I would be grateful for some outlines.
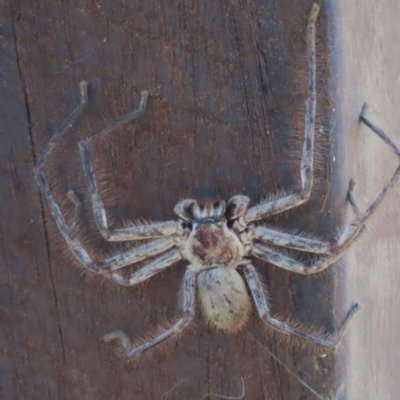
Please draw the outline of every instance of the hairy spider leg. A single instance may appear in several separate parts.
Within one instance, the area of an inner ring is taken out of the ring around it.
[[[64,134],[75,122],[80,116],[87,107],[88,105],[88,82],[84,81],[79,82],[80,92],[80,104],[76,108],[70,115],[66,120],[54,134],[46,146],[44,150],[41,155],[37,161],[33,171],[34,171],[35,175],[39,172],[44,163],[46,158],[52,151],[56,143]]]
[[[171,248],[175,245],[173,237],[167,237],[158,239],[132,249],[116,256],[110,257],[100,262],[94,262],[79,240],[68,225],[57,203],[52,195],[44,175],[41,169],[46,159],[53,149],[57,141],[75,122],[86,107],[88,102],[87,82],[80,82],[81,96],[81,101],[79,105],[55,133],[43,151],[33,170],[34,174],[39,186],[60,231],[67,243],[70,250],[83,266],[94,272],[106,274],[110,272],[145,259],[159,254]]]
[[[260,281],[255,270],[254,266],[250,264],[246,264],[243,268],[244,274],[249,287],[258,312],[261,319],[270,326],[279,331],[285,334],[296,336],[306,341],[326,347],[333,350],[337,348],[347,329],[351,320],[359,309],[358,305],[355,303],[348,313],[344,321],[335,334],[335,341],[302,332],[284,323],[271,316],[270,309]]]
[[[316,254],[326,254],[324,255],[332,254],[332,250],[336,248],[337,250],[337,242],[330,242],[308,238],[301,236],[289,234],[275,230],[275,229],[262,226],[257,226],[254,230],[253,236],[255,240],[279,246]],[[361,215],[361,212],[354,197],[353,192],[355,185],[354,180],[351,180],[349,185],[348,194],[348,199],[352,207],[354,212],[357,217]]]
[[[116,229],[108,227],[106,212],[105,208],[97,187],[95,175],[89,149],[89,143],[95,139],[108,134],[143,115],[146,109],[148,96],[148,91],[141,91],[141,98],[139,108],[126,116],[114,122],[105,128],[79,143],[79,147],[82,159],[84,169],[94,217],[96,224],[103,237],[109,241],[117,241],[138,240],[148,238],[172,235],[176,233],[180,227],[179,221],[167,221]]]
[[[142,282],[179,261],[183,258],[179,250],[173,249],[166,252],[149,263],[143,266],[137,271],[136,271],[126,278],[117,272],[114,272],[109,275],[109,278],[119,285],[126,286],[133,286]]]
[[[118,330],[113,331],[105,335],[103,339],[107,342],[114,340],[119,340],[121,345],[125,349],[127,357],[133,357],[153,347],[169,338],[182,332],[190,323],[193,319],[195,314],[195,289],[197,273],[191,270],[189,266],[185,274],[184,281],[184,291],[183,310],[184,314],[182,318],[177,321],[173,326],[154,338],[136,347],[134,347],[125,332]]]
[[[269,228],[262,226],[255,227],[253,235],[255,240],[260,241],[278,246],[309,252],[317,254],[329,254],[331,250],[331,243],[319,240],[312,239],[296,235],[288,234],[283,232],[277,231],[273,228]]]
[[[251,254],[260,259],[276,266],[298,274],[307,275],[318,273],[324,270],[341,258],[346,251],[353,240],[347,246],[342,248],[336,253],[324,258],[322,258],[309,264],[284,255],[267,247],[257,243],[252,249]]]
[[[305,136],[303,146],[303,153],[301,163],[301,188],[298,193],[292,194],[276,200],[259,204],[250,208],[244,216],[245,223],[265,218],[271,215],[276,214],[301,205],[309,199],[311,193],[313,181],[314,132],[315,128],[316,92],[316,52],[315,48],[316,22],[320,7],[317,3],[314,3],[310,13],[307,25],[307,34],[306,38],[307,44],[307,56],[309,65],[308,92],[308,97],[306,103],[305,130]]]
[[[125,252],[108,258],[100,262],[94,262],[79,240],[74,234],[66,222],[58,205],[52,195],[43,173],[38,170],[35,175],[42,192],[49,206],[51,212],[61,233],[66,241],[68,246],[77,259],[88,269],[94,272],[101,273],[108,273],[140,261],[147,258],[157,255],[171,248],[175,245],[174,238],[170,237],[160,238],[132,249]]]
[[[360,211],[353,194],[355,182],[351,179],[347,196],[357,217],[344,230],[337,242],[330,243],[326,243],[303,238],[278,232],[274,233],[266,228],[258,227],[255,231],[255,238],[258,240],[269,242],[274,244],[314,253],[328,254],[330,256],[318,260],[311,265],[297,261],[291,258],[278,253],[260,244],[256,244],[251,251],[253,255],[282,268],[295,272],[308,275],[322,271],[338,260],[354,241],[358,238],[365,228],[366,221],[371,217],[383,200],[399,179],[400,175],[400,163],[392,176],[385,184],[382,189],[364,212]],[[395,151],[396,155],[400,158],[400,150],[388,136],[384,132],[369,121],[365,116],[365,111],[366,107],[364,106],[360,115],[360,120],[373,130],[387,144]]]

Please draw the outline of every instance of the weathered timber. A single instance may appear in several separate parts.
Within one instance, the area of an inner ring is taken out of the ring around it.
[[[106,243],[97,231],[91,215],[77,143],[138,106],[141,89],[149,90],[148,110],[143,117],[117,133],[94,144],[95,166],[111,223],[119,227],[128,219],[168,220],[174,217],[173,207],[181,198],[228,197],[242,193],[251,197],[253,204],[267,196],[297,184],[304,122],[304,103],[307,93],[305,47],[305,26],[312,1],[151,1],[38,1],[16,0],[0,4],[2,55],[0,105],[0,284],[0,398],[5,399],[207,399],[206,393],[235,397],[247,399],[311,399],[318,398],[270,356],[265,347],[324,399],[388,399],[400,391],[396,372],[400,366],[397,338],[400,330],[395,314],[399,304],[399,214],[395,192],[384,204],[367,233],[339,266],[313,277],[297,276],[260,262],[255,262],[268,287],[274,314],[331,332],[356,300],[362,307],[338,352],[334,354],[294,342],[281,341],[281,336],[265,330],[254,312],[245,329],[234,335],[219,333],[206,326],[199,310],[195,327],[162,351],[128,362],[116,356],[113,346],[102,341],[103,334],[120,327],[134,339],[153,332],[158,325],[179,315],[178,294],[186,263],[182,262],[138,287],[121,288],[95,275],[86,274],[68,252],[34,180],[32,168],[52,134],[78,104],[78,81],[89,80],[89,106],[74,128],[61,140],[44,171],[68,221],[74,221],[74,208],[66,193],[72,189],[85,206],[79,234],[91,254],[100,258],[126,247]],[[306,205],[267,222],[328,237],[353,216],[345,198],[350,177],[358,181],[355,192],[361,207],[367,205],[396,167],[396,157],[365,127],[361,127],[357,117],[365,100],[371,105],[367,115],[400,145],[399,122],[398,42],[400,6],[396,0],[323,3],[318,23],[318,79],[316,179],[312,198]]]

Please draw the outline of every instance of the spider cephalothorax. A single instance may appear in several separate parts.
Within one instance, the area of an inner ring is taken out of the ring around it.
[[[181,332],[192,321],[195,314],[195,303],[196,291],[206,318],[216,328],[231,332],[238,330],[247,320],[251,307],[250,294],[260,318],[267,324],[280,332],[298,337],[310,342],[333,349],[337,346],[357,306],[353,306],[336,335],[336,340],[311,335],[280,321],[272,316],[264,289],[252,263],[253,256],[288,271],[306,275],[320,272],[336,262],[355,241],[363,230],[365,223],[400,177],[400,165],[365,212],[359,210],[352,193],[354,185],[350,185],[348,199],[357,217],[345,228],[337,241],[324,241],[289,234],[254,223],[303,204],[310,196],[313,180],[314,129],[316,93],[315,27],[319,9],[318,4],[313,4],[307,26],[307,53],[309,65],[308,97],[306,103],[305,133],[301,165],[301,187],[292,193],[249,207],[249,198],[243,195],[233,196],[226,205],[224,201],[199,201],[188,199],[178,202],[174,209],[178,216],[177,220],[117,228],[109,227],[105,209],[98,190],[89,147],[91,141],[112,131],[141,116],[145,112],[148,95],[147,91],[142,91],[140,105],[137,110],[83,141],[79,145],[95,221],[102,236],[108,241],[127,241],[147,239],[145,243],[99,262],[94,262],[65,219],[53,196],[42,171],[43,164],[59,138],[64,134],[86,107],[88,102],[87,83],[81,82],[81,103],[57,132],[53,136],[34,168],[34,173],[59,229],[72,253],[84,267],[121,285],[128,286],[136,285],[182,260],[188,261],[183,288],[183,317],[168,329],[152,339],[134,347],[123,331],[113,331],[105,336],[105,340],[119,340],[129,357],[139,354]],[[400,158],[400,151],[386,134],[366,119],[364,107],[360,119],[391,147]],[[282,247],[313,254],[320,256],[309,262],[300,261],[277,250]],[[118,270],[142,260],[150,260],[129,276],[122,275]]]
[[[176,206],[175,210],[179,210],[184,209],[184,216],[190,230],[186,243],[183,249],[183,253],[186,259],[190,261],[196,270],[200,270],[223,265],[227,267],[236,267],[242,260],[245,254],[245,250],[243,245],[236,233],[228,226],[228,222],[233,222],[228,220],[225,202],[208,200],[200,202],[193,200],[184,200]]]

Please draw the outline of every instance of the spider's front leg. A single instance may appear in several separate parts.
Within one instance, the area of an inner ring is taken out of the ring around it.
[[[97,187],[95,174],[89,148],[90,142],[95,139],[106,135],[113,132],[117,129],[138,118],[144,114],[146,109],[148,96],[148,91],[146,90],[141,92],[141,98],[139,108],[121,119],[114,122],[107,127],[88,138],[80,142],[79,146],[91,201],[94,219],[99,230],[104,238],[109,241],[117,241],[138,240],[148,238],[173,235],[179,231],[182,225],[177,221],[170,221],[147,224],[115,229],[108,226],[106,211]]]
[[[126,352],[127,357],[133,357],[159,344],[167,339],[180,333],[188,326],[193,319],[195,314],[195,298],[196,272],[192,271],[189,266],[185,274],[183,292],[184,290],[183,310],[184,314],[182,318],[177,321],[173,326],[154,338],[136,347],[131,342],[126,333],[120,330],[112,331],[104,336],[104,340],[107,342],[114,340],[118,340]]]
[[[83,266],[93,272],[100,273],[109,276],[111,272],[150,257],[155,256],[168,250],[175,246],[175,239],[172,235],[155,240],[99,262],[94,262],[91,257],[73,231],[67,223],[57,203],[52,194],[42,169],[47,158],[60,138],[75,122],[87,106],[88,100],[87,82],[83,81],[80,83],[81,95],[81,100],[78,106],[55,133],[45,148],[38,160],[33,170],[36,179],[44,197],[56,222],[57,226],[67,243],[70,250]],[[177,252],[167,260],[162,258],[159,265],[154,267],[151,271],[145,270],[144,276],[151,276],[172,264],[178,257]],[[74,203],[78,212],[81,207],[79,200],[72,192],[69,196]],[[75,216],[79,219],[79,214]]]
[[[298,193],[292,194],[276,200],[259,204],[250,208],[244,216],[245,223],[265,218],[268,216],[279,213],[298,206],[302,204],[309,199],[311,193],[313,181],[313,165],[315,118],[316,100],[316,52],[315,48],[316,22],[319,12],[320,6],[314,2],[309,16],[307,26],[307,55],[309,67],[308,82],[308,98],[306,102],[305,133],[303,148],[303,153],[301,163],[301,188]]]
[[[274,231],[263,227],[255,227],[253,234],[255,240],[313,253],[328,255],[310,265],[293,259],[268,248],[260,243],[256,243],[253,247],[252,254],[261,259],[288,270],[302,274],[311,274],[319,272],[327,268],[343,256],[343,255],[361,234],[365,228],[365,223],[374,213],[383,200],[398,181],[400,177],[400,163],[392,176],[386,183],[378,194],[364,212],[360,211],[354,197],[353,192],[355,184],[353,180],[350,181],[348,195],[348,199],[357,217],[343,231],[337,242],[332,243],[309,239]],[[400,159],[400,150],[389,137],[385,133],[366,118],[365,113],[365,105],[360,116],[360,120],[373,130],[383,141],[391,147]]]
[[[36,178],[45,199],[49,206],[51,212],[54,218],[58,228],[63,236],[70,250],[83,266],[93,272],[108,275],[112,272],[145,259],[162,253],[175,246],[175,241],[174,237],[166,237],[157,239],[117,255],[108,258],[102,261],[94,262],[80,241],[66,222],[64,217],[57,203],[52,195],[44,175],[42,171],[35,171]]]

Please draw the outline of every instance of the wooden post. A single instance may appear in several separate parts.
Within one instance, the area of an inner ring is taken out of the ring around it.
[[[17,0],[0,5],[2,48],[0,112],[0,183],[0,262],[2,274],[0,296],[0,398],[5,399],[207,399],[213,395],[249,399],[315,399],[363,399],[387,398],[400,391],[396,375],[400,362],[397,346],[399,323],[394,316],[400,303],[397,286],[400,276],[397,261],[400,217],[394,193],[385,202],[366,235],[339,266],[313,277],[297,276],[261,262],[255,264],[266,282],[275,315],[329,332],[342,321],[353,301],[362,306],[339,351],[334,354],[299,342],[289,343],[275,333],[264,329],[255,312],[244,330],[231,336],[207,328],[199,309],[195,328],[170,343],[168,350],[127,362],[114,354],[114,346],[103,342],[102,335],[116,328],[124,329],[134,339],[152,332],[158,325],[179,315],[178,294],[186,262],[182,262],[138,287],[124,288],[82,271],[69,252],[34,181],[31,169],[51,136],[75,107],[79,99],[78,81],[89,80],[89,108],[58,146],[45,168],[53,192],[67,220],[73,223],[74,207],[65,194],[73,189],[85,207],[78,232],[89,252],[98,259],[133,245],[113,246],[102,240],[93,223],[77,143],[137,107],[142,89],[150,90],[148,111],[141,119],[93,146],[100,187],[111,223],[119,227],[128,219],[166,220],[174,218],[173,207],[181,198],[224,198],[243,193],[251,197],[253,204],[264,197],[292,187],[298,183],[306,92],[305,27],[312,1],[275,0],[269,1],[124,1],[69,2]],[[323,2],[318,24],[318,80],[316,176],[312,199],[305,205],[267,223],[329,237],[352,216],[345,197],[350,177],[358,182],[355,193],[362,208],[368,204],[397,165],[396,156],[357,121],[363,102],[371,104],[367,114],[399,144],[399,112],[398,46],[400,6],[396,0],[357,2]],[[268,353],[272,353],[291,370],[291,374]]]
[[[355,1],[351,5],[344,2],[335,9],[334,27],[337,33],[337,52],[336,99],[340,135],[337,139],[345,162],[337,175],[355,178],[358,183],[357,194],[363,207],[376,194],[398,165],[398,161],[392,151],[366,127],[360,126],[354,115],[364,102],[368,103],[367,115],[400,146],[398,105],[400,101],[399,84],[399,56],[398,47],[400,31],[396,17],[400,12],[400,4],[395,1],[385,1],[380,3]],[[400,236],[400,216],[398,202],[399,190],[395,191],[383,204],[381,209],[368,225],[369,231],[348,256],[345,280],[347,299],[357,298],[363,309],[349,332],[346,349],[342,354],[346,368],[347,395],[349,399],[373,399],[396,398],[400,390],[400,384],[394,373],[400,366],[400,354],[397,350],[400,324],[395,312],[400,303],[400,298],[398,289],[400,249],[398,245]]]

